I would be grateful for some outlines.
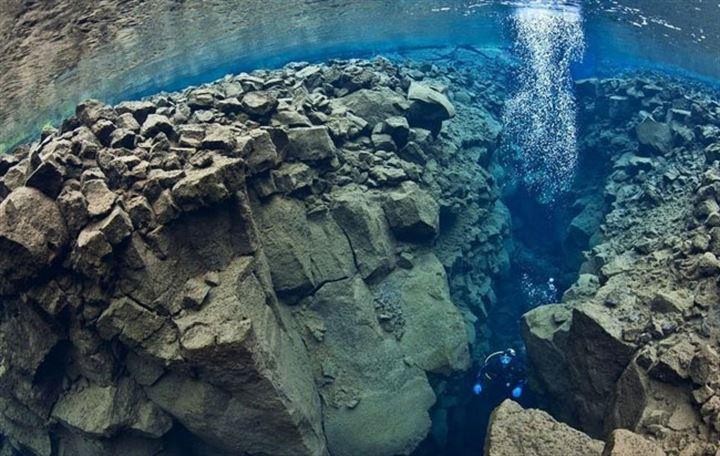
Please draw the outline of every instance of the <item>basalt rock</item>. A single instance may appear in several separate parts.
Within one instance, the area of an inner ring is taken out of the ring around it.
[[[53,408],[53,417],[71,429],[75,429],[87,435],[95,437],[110,437],[125,430],[131,430],[148,437],[159,438],[169,431],[172,426],[172,421],[169,416],[145,398],[140,387],[130,379],[124,378],[115,386],[104,387],[92,385],[68,392]]]
[[[627,430],[619,429],[612,433],[604,450],[601,456],[664,456],[666,453],[660,448],[643,437]]]
[[[291,295],[302,296],[310,293],[325,283],[338,281],[351,276],[355,268],[349,242],[339,226],[328,214],[321,213],[309,216],[303,203],[296,200],[275,195],[268,203],[257,208],[258,225],[269,263],[275,288],[280,295]]]
[[[351,187],[333,193],[333,215],[348,238],[353,250],[355,263],[363,278],[370,278],[388,273],[394,266],[394,242],[389,233],[389,229],[380,203],[356,188]]]
[[[409,118],[411,126],[416,127],[423,127],[435,132],[439,131],[443,121],[450,119],[455,116],[455,109],[445,95],[431,87],[420,83],[412,82],[408,91],[408,98],[410,102],[409,111]]]
[[[372,127],[390,117],[402,115],[407,107],[407,100],[403,96],[389,88],[380,87],[375,89],[366,89],[360,90],[339,99],[333,100],[332,104],[350,111],[364,120]]]
[[[217,156],[210,167],[187,171],[185,176],[174,185],[171,192],[173,199],[182,210],[189,211],[205,206],[209,206],[227,199],[236,191],[240,189],[244,182],[243,171],[243,164],[241,160]]]
[[[503,225],[494,209],[497,196],[487,173],[472,156],[447,152],[463,146],[459,136],[436,138],[427,129],[411,128],[407,110],[413,102],[434,112],[433,128],[451,113],[448,98],[436,91],[410,101],[407,96],[408,80],[387,60],[297,66],[229,77],[216,83],[112,107],[96,101],[83,103],[59,131],[46,131],[39,142],[0,162],[0,239],[3,306],[0,313],[0,359],[7,360],[0,372],[0,429],[5,447],[40,455],[167,454],[379,455],[411,454],[430,433],[436,381],[466,370],[471,364],[469,311],[459,309],[455,262],[460,251],[500,255]],[[451,207],[455,216],[483,228],[442,232],[440,207]],[[458,189],[467,181],[478,181],[483,195],[469,197]],[[484,282],[487,296],[493,259],[474,280]],[[179,438],[187,448],[176,449]],[[426,171],[417,162],[431,164]]]
[[[669,152],[672,146],[672,135],[669,125],[655,121],[652,117],[646,117],[636,128],[636,132],[638,140],[641,146],[652,153],[656,153],[665,154]]]
[[[241,101],[241,109],[250,115],[260,117],[268,116],[274,111],[278,104],[278,101],[270,94],[258,92],[251,92],[244,95]]]
[[[663,456],[667,453],[653,441],[627,429],[617,429],[610,434],[605,442],[593,439],[580,431],[558,422],[546,413],[539,410],[526,409],[507,399],[491,415],[485,447],[485,455],[490,456],[516,455],[523,456],[581,455],[624,456]]]
[[[28,187],[20,187],[9,195],[0,205],[0,258],[0,275],[3,279],[5,289],[10,283],[31,278],[44,268],[49,266],[63,254],[68,241],[67,227],[57,204],[38,190]]]
[[[157,106],[153,103],[148,101],[130,101],[121,103],[114,109],[120,114],[131,114],[139,125],[143,124],[149,115],[153,113],[157,110]]]
[[[29,187],[37,188],[51,198],[56,198],[61,191],[64,179],[64,169],[57,163],[50,160],[46,160],[37,167],[28,178],[25,185]]]
[[[171,121],[165,116],[157,114],[149,114],[143,123],[141,129],[141,134],[147,138],[151,138],[155,137],[159,134],[162,133],[169,137],[174,137],[176,134],[175,128]]]
[[[305,128],[295,128],[288,131],[289,146],[288,153],[288,159],[292,159],[302,161],[312,161],[329,159],[335,156],[335,147],[329,134],[327,127],[309,127]]]
[[[384,332],[376,316],[371,292],[359,277],[327,284],[312,297],[300,318],[309,327],[316,321],[321,324],[322,338],[309,334],[305,338],[318,371],[322,373],[323,383],[320,391],[326,405],[324,423],[329,449],[333,454],[347,455],[364,454],[408,454],[424,438],[430,427],[430,419],[427,411],[436,399],[421,369],[404,363],[405,352],[392,335]],[[386,426],[386,421],[396,423],[391,429]],[[368,347],[360,353],[353,347]]]
[[[100,179],[93,179],[86,182],[82,187],[82,192],[87,202],[87,210],[90,217],[95,218],[106,214],[112,209],[113,205],[117,198],[117,195],[109,190],[106,183]]]
[[[486,439],[485,456],[530,456],[601,455],[603,451],[603,442],[592,439],[583,433],[556,421],[547,413],[537,410],[525,410],[515,402],[506,399],[493,413],[490,418],[490,422]]]
[[[406,362],[419,366],[426,371],[438,373],[466,370],[470,362],[464,323],[456,306],[451,302],[444,269],[434,254],[426,254],[414,260],[412,269],[397,269],[375,287],[376,302],[386,305],[391,300],[398,306],[404,321],[402,336],[400,344],[407,355]],[[428,340],[434,340],[434,344],[428,344]]]
[[[591,150],[603,143],[600,132],[613,131],[612,149],[607,158],[614,169],[604,182],[603,200],[611,202],[587,250],[579,279],[563,297],[563,303],[537,308],[524,316],[524,333],[535,384],[549,400],[545,404],[555,415],[595,437],[610,436],[604,454],[700,454],[717,451],[716,401],[712,401],[717,374],[718,327],[713,316],[719,290],[714,279],[719,271],[715,238],[718,173],[712,149],[702,137],[702,127],[690,133],[681,127],[689,122],[681,89],[666,81],[653,85],[632,78],[628,80],[597,80],[591,91],[584,82],[583,89],[607,100],[579,101],[583,115],[595,117],[596,126],[590,126],[587,141]],[[613,96],[639,100],[652,114],[627,108],[606,110]],[[708,95],[693,94],[686,99],[693,99],[700,119],[712,118]],[[659,108],[659,99],[672,100],[676,106]],[[592,288],[587,286],[588,277],[594,277]]]
[[[432,197],[421,189],[413,182],[404,182],[399,189],[389,192],[383,206],[389,224],[394,233],[400,238],[404,240],[424,241],[433,238],[437,235],[439,227],[439,207]]]

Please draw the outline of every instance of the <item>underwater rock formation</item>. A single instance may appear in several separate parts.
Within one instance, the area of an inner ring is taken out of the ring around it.
[[[516,403],[510,400],[505,400],[492,414],[491,421],[486,438],[485,456],[527,456],[600,455],[604,446],[602,442],[592,439],[583,433],[556,421],[548,414],[539,410],[526,410]]]
[[[581,432],[555,420],[545,412],[533,409],[524,409],[512,400],[507,400],[493,411],[486,439],[485,456],[588,456],[663,456],[667,454],[656,445],[640,435],[625,429],[616,429],[605,442],[593,439]]]
[[[382,59],[321,65],[293,64],[280,70],[230,76],[213,84],[113,106],[87,100],[60,128],[0,159],[0,261],[2,312],[0,319],[0,430],[6,450],[40,455],[157,454],[397,455],[411,453],[430,431],[430,409],[437,400],[427,375],[443,376],[469,368],[473,325],[484,316],[457,296],[483,297],[490,304],[489,280],[501,261],[504,220],[496,205],[497,189],[482,164],[462,153],[458,132],[441,132],[442,122],[455,114],[438,70],[400,67]],[[465,254],[488,255],[484,267],[460,282],[454,268]],[[474,147],[492,147],[499,133],[496,126],[478,132]],[[468,232],[447,220],[487,221]],[[482,192],[457,192],[463,181],[473,181]],[[493,124],[488,113],[481,124]]]
[[[488,318],[497,301],[493,282],[509,268],[508,254],[532,255],[522,250],[508,251],[509,217],[498,187],[513,172],[497,162],[506,66],[469,49],[431,54],[432,62],[354,61],[290,65],[282,69],[230,76],[208,85],[111,106],[87,100],[56,130],[46,130],[38,141],[0,157],[0,429],[7,454],[158,454],[397,455],[443,448],[473,405],[462,374],[488,351]],[[577,82],[581,165],[596,171],[591,180],[581,174],[558,245],[570,274],[580,273],[559,304],[539,307],[524,317],[523,330],[533,376],[531,386],[551,416],[506,402],[492,415],[486,454],[572,454],[630,455],[713,454],[718,450],[720,371],[717,275],[720,271],[720,105],[703,92],[652,76]]]
[[[717,307],[720,297],[717,281],[720,265],[715,241],[719,214],[716,189],[720,174],[713,150],[720,141],[720,112],[717,102],[701,90],[691,90],[660,78],[641,78],[578,81],[581,115],[595,120],[586,137],[609,164],[603,197],[609,209],[589,247],[578,281],[566,292],[562,303],[533,310],[524,317],[524,334],[537,388],[547,396],[543,405],[556,416],[601,439],[617,428],[629,429],[647,437],[670,454],[713,454],[718,448],[717,392],[720,388]],[[605,454],[623,454],[619,449]]]

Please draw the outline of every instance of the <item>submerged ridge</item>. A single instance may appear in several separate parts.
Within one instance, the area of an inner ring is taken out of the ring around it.
[[[10,361],[0,377],[0,396],[5,406],[0,423],[6,452],[91,455],[133,451],[137,454],[456,454],[516,454],[522,441],[551,440],[559,455],[571,444],[593,451],[634,442],[671,453],[689,444],[700,453],[712,450],[716,433],[711,406],[716,372],[714,309],[716,304],[713,183],[719,126],[718,104],[700,90],[688,95],[680,84],[654,76],[577,80],[579,143],[576,175],[552,210],[506,178],[516,171],[503,165],[503,102],[509,95],[515,62],[500,54],[478,62],[478,51],[455,48],[370,61],[358,60],[321,65],[294,64],[279,70],[229,76],[212,84],[113,106],[87,101],[60,128],[2,158],[0,236],[3,312],[0,322],[0,353]],[[488,352],[514,345],[531,366],[529,390],[520,402],[545,409],[598,440],[556,424],[552,418],[507,403],[490,416],[503,397],[471,395],[474,372]],[[562,304],[543,305],[563,292]],[[640,382],[642,389],[627,389],[628,382]]]

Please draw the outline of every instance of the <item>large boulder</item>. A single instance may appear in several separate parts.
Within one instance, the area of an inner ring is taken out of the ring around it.
[[[393,241],[380,204],[358,188],[349,187],[333,193],[333,216],[348,237],[354,254],[357,266],[363,278],[369,279],[386,274],[394,267],[395,255]]]
[[[175,202],[184,211],[191,211],[206,206],[211,206],[231,197],[234,193],[241,189],[244,182],[244,165],[242,159],[225,157],[218,155],[213,155],[213,161],[209,167],[187,171],[185,176],[172,187],[172,196]]]
[[[62,166],[53,160],[45,160],[27,177],[26,186],[36,188],[44,193],[51,198],[55,199],[59,194],[62,188],[65,171]]]
[[[603,450],[603,442],[591,438],[583,433],[555,420],[548,414],[542,411],[531,409],[525,410],[518,404],[510,400],[506,400],[492,413],[486,437],[485,450],[485,456],[600,456]]]
[[[246,159],[246,165],[250,174],[254,174],[262,172],[275,167],[280,162],[282,158],[279,151],[287,140],[283,133],[275,133],[275,137],[281,135],[283,136],[274,140],[272,135],[267,130],[254,130],[251,132],[252,144],[252,148],[248,153]],[[281,146],[275,144],[276,140]]]
[[[644,415],[652,394],[650,387],[650,381],[645,370],[638,365],[634,359],[628,366],[621,376],[612,395],[605,425],[606,429],[620,428],[634,430],[638,428]]]
[[[98,217],[107,214],[112,208],[117,199],[117,195],[108,189],[107,185],[104,180],[98,179],[93,179],[85,182],[82,188],[82,193],[86,201],[86,211],[90,217]]]
[[[0,371],[0,391],[3,397],[22,396],[45,360],[48,359],[62,337],[55,328],[46,321],[42,315],[31,306],[14,299],[4,299],[2,309],[0,309],[0,357],[3,367]]]
[[[295,128],[288,130],[288,135],[289,145],[287,158],[291,160],[304,161],[314,161],[335,158],[335,146],[329,134],[328,128],[323,126],[315,126],[313,127]]]
[[[57,200],[57,203],[64,218],[70,235],[73,236],[81,230],[89,221],[88,204],[86,199],[82,193],[78,190],[66,190],[61,193]]]
[[[277,169],[271,171],[272,190],[276,190],[281,193],[288,194],[298,191],[304,190],[311,186],[316,176],[316,172],[304,163],[300,162],[296,163],[284,163]]]
[[[595,201],[591,201],[587,204],[585,204],[582,210],[571,222],[567,229],[566,235],[563,246],[566,252],[579,252],[593,246],[589,245],[592,238],[598,230],[604,215],[604,208],[602,202]]]
[[[159,315],[127,297],[114,300],[111,304],[100,316],[97,323],[99,334],[107,340],[117,339],[130,348],[162,363],[177,362],[180,358],[177,337],[177,331],[167,318]]]
[[[624,429],[617,429],[611,433],[604,450],[601,456],[665,456],[666,454],[662,449],[644,437]]]
[[[256,117],[265,117],[271,114],[275,110],[278,105],[278,101],[271,93],[256,91],[254,92],[249,92],[242,97],[241,104],[241,109],[249,115]]]
[[[33,306],[18,299],[4,298],[0,314],[0,357],[2,368],[0,372],[0,432],[16,446],[27,448],[31,454],[50,456],[52,447],[50,437],[46,425],[46,418],[61,386],[62,376],[47,368],[62,360],[63,352],[62,334]]]
[[[202,149],[217,150],[227,154],[232,154],[237,144],[235,130],[233,127],[222,125],[213,124],[209,125],[201,142],[200,141],[200,146]]]
[[[108,242],[113,245],[119,244],[131,235],[133,228],[132,222],[128,214],[123,209],[118,206],[116,206],[112,212],[102,220],[93,226],[103,234]]]
[[[533,374],[534,381],[539,382],[540,389],[546,392],[551,397],[562,397],[571,387],[571,380],[567,374],[567,362],[565,352],[569,330],[571,323],[571,311],[566,305],[548,305],[537,307],[523,316],[521,328]],[[561,412],[560,417],[564,419],[569,417]]]
[[[429,409],[435,401],[435,396],[422,370],[406,364],[404,351],[394,336],[380,327],[371,292],[359,277],[325,284],[311,297],[297,314],[298,322],[306,329],[304,337],[319,376],[320,391],[324,404],[324,426],[330,453],[337,456],[373,455],[385,456],[410,454],[425,437],[430,429]]]
[[[141,129],[141,134],[147,138],[151,138],[161,133],[165,134],[168,138],[173,138],[177,136],[174,124],[166,116],[157,114],[149,114],[143,123]]]
[[[89,99],[82,102],[76,106],[75,114],[78,120],[87,126],[91,126],[101,120],[114,120],[117,115],[113,108],[97,100]]]
[[[608,399],[615,389],[618,380],[628,365],[635,351],[635,347],[623,339],[623,325],[615,316],[609,315],[606,309],[598,305],[587,303],[573,308],[572,321],[568,337],[567,357],[568,363],[568,372],[577,390],[575,398],[579,422],[583,429],[591,435],[601,435],[608,406]]]
[[[411,270],[397,269],[384,280],[373,287],[376,306],[382,306],[382,311],[386,313],[383,317],[394,318],[393,311],[397,311],[402,321],[400,344],[406,354],[408,361],[426,371],[437,373],[446,373],[468,369],[470,362],[468,346],[469,342],[462,315],[450,298],[445,269],[434,254],[428,253],[416,259]]]
[[[410,126],[426,128],[435,132],[439,131],[443,121],[453,118],[455,115],[455,110],[452,104],[444,94],[427,85],[415,82],[412,82],[408,90],[408,98],[410,105],[408,116],[409,118]]]
[[[133,116],[136,121],[140,124],[144,123],[148,116],[156,111],[156,106],[154,103],[147,101],[129,101],[127,102],[123,102],[116,106],[115,111],[120,114],[129,114]]]
[[[655,121],[652,117],[648,116],[637,125],[636,130],[636,134],[642,150],[646,151],[653,154],[667,154],[672,148],[672,131],[669,124]]]
[[[104,387],[92,384],[85,386],[76,386],[74,390],[67,391],[54,406],[52,416],[68,428],[93,437],[110,437],[125,430],[130,430],[148,437],[159,438],[172,428],[172,422],[171,418],[151,402],[146,399],[141,389],[130,378],[122,378],[118,384]]]
[[[258,246],[253,223],[241,202],[231,201],[213,208],[183,214],[181,219],[169,225],[156,228],[146,238],[135,232],[122,250],[118,252],[118,263],[125,265],[119,272],[120,287],[123,293],[146,308],[159,309],[163,313],[173,313],[173,304],[177,295],[184,291],[187,280],[201,276],[205,273],[224,269],[237,257],[252,254]]]
[[[439,232],[439,205],[429,193],[421,189],[414,181],[405,181],[399,188],[389,191],[384,200],[383,206],[387,220],[393,232],[399,239],[412,242],[422,242],[433,239]]]
[[[363,89],[352,93],[344,97],[332,100],[331,105],[334,111],[349,110],[367,122],[371,127],[381,122],[390,117],[402,115],[407,105],[405,97],[390,89],[385,87],[374,89]]]
[[[269,201],[256,207],[255,213],[265,253],[268,259],[275,289],[279,296],[294,300],[307,295],[325,283],[350,277],[355,271],[352,251],[347,238],[336,222],[326,213],[319,213],[308,215],[304,204],[298,200],[274,195]]]
[[[616,389],[616,384],[630,362],[635,349],[633,345],[625,341],[622,336],[622,324],[607,309],[592,303],[584,303],[569,307],[564,305],[542,306],[523,316],[523,337],[527,344],[529,358],[533,368],[535,378],[548,393],[552,410],[564,419],[579,423],[582,428],[593,435],[601,435],[608,410],[608,399]]]
[[[0,205],[0,276],[5,281],[13,281],[31,278],[38,272],[51,264],[62,255],[68,241],[67,228],[58,205],[39,190],[27,187],[20,187],[11,193]]]
[[[103,233],[94,227],[90,226],[82,230],[79,234],[71,254],[71,264],[74,270],[80,272],[89,277],[103,277],[108,271],[108,260],[113,250],[111,245]]]
[[[272,291],[266,289],[267,278],[255,258],[248,256],[235,259],[212,279],[214,286],[199,309],[190,309],[178,315],[174,321],[180,333],[180,346],[187,368],[165,376],[147,390],[150,398],[178,420],[191,432],[209,444],[233,454],[314,455],[320,456],[326,454],[320,415],[320,402],[308,366],[307,355],[301,342],[285,331],[270,304]],[[188,368],[194,372],[194,379],[183,375]]]

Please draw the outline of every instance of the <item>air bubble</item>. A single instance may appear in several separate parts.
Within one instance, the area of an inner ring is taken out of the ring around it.
[[[547,8],[534,4],[531,6],[517,9],[512,20],[517,36],[516,51],[522,62],[517,72],[518,89],[506,105],[504,113],[504,123],[510,144],[511,156],[519,175],[526,186],[541,202],[549,203],[568,188],[574,175],[577,161],[577,140],[576,109],[570,65],[581,59],[585,49],[582,19],[579,8]]]

